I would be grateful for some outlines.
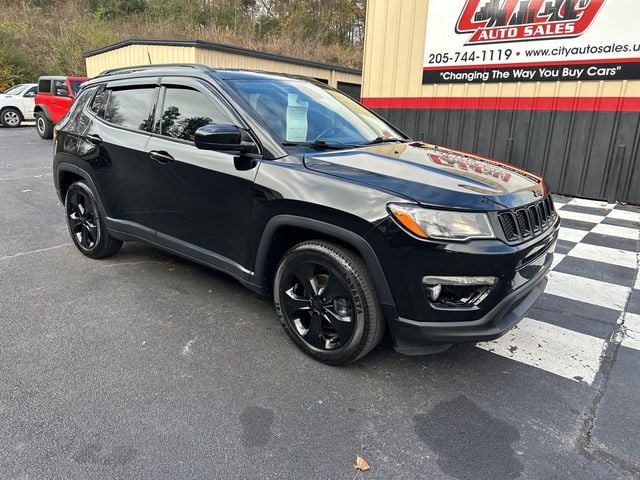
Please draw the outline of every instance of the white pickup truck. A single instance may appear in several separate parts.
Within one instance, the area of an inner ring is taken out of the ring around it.
[[[37,84],[20,84],[14,86],[1,95],[0,93],[0,124],[4,127],[10,128],[17,127],[25,120],[34,120],[34,108],[35,104],[34,99],[38,88]]]

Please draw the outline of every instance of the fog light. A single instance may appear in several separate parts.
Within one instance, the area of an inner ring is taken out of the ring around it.
[[[431,301],[433,302],[437,301],[442,291],[442,286],[439,284],[431,286],[429,286],[425,285],[425,288],[428,294]]]
[[[425,276],[422,280],[426,293],[430,301],[436,306],[444,308],[472,308],[478,305],[485,299],[499,280],[495,277],[484,276],[464,277],[432,276]]]

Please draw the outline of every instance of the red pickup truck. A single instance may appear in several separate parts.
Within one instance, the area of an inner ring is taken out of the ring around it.
[[[53,135],[53,127],[64,117],[71,106],[81,86],[89,78],[83,77],[49,76],[44,76],[39,78],[38,83],[38,92],[35,98],[35,103],[34,114],[36,121],[37,131],[41,138],[46,139],[51,139]]]

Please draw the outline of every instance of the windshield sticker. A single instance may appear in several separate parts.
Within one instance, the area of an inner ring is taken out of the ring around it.
[[[287,141],[298,142],[303,142],[307,140],[308,126],[308,120],[307,115],[309,106],[308,102],[300,102],[297,94],[288,93],[287,120],[287,130],[286,135]]]

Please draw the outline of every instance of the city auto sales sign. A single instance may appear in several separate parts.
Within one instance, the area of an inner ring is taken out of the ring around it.
[[[640,79],[640,36],[637,29],[637,20],[640,16],[640,0],[429,0],[423,83],[454,83],[571,81]]]

